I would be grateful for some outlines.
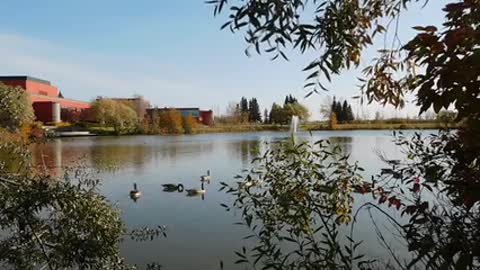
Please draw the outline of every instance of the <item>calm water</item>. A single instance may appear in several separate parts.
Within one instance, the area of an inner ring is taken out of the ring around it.
[[[122,253],[130,263],[141,265],[150,262],[159,262],[167,269],[218,269],[219,261],[223,260],[227,269],[242,269],[233,265],[234,257],[233,252],[243,245],[241,238],[249,233],[243,228],[232,224],[238,221],[239,216],[231,212],[225,212],[219,203],[228,203],[233,199],[218,191],[220,181],[229,182],[236,181],[232,178],[243,169],[251,167],[250,161],[264,146],[264,142],[286,139],[289,134],[276,132],[228,134],[215,134],[188,136],[171,136],[96,137],[57,139],[46,144],[35,146],[33,150],[36,164],[47,167],[53,174],[63,175],[62,168],[82,164],[100,169],[100,177],[103,181],[102,192],[123,211],[124,220],[130,228],[163,225],[167,227],[167,237],[148,242],[136,242],[126,239],[122,246]],[[311,133],[299,133],[297,136],[308,140],[330,139],[342,145],[365,169],[365,177],[378,172],[383,165],[376,154],[379,150],[393,159],[403,156],[392,143],[391,131],[326,131]],[[387,251],[379,245],[373,228],[368,221],[370,216],[366,213],[360,217],[356,230],[357,239],[364,240],[363,250],[373,257],[384,257]],[[185,192],[166,193],[162,191],[161,183],[181,183],[187,188],[200,188],[200,178],[207,170],[211,170],[213,180],[211,184],[206,186],[206,193],[204,197],[187,197]],[[129,193],[135,181],[142,192],[142,196],[136,203],[130,199]],[[392,240],[392,244],[400,249],[403,245]]]

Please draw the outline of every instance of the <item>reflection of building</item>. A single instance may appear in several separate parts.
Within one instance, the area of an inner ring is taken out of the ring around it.
[[[71,121],[77,121],[87,116],[90,103],[69,99],[64,99],[57,87],[53,86],[49,81],[39,79],[27,76],[0,76],[0,82],[12,86],[18,86],[26,90],[32,103],[36,118],[36,120],[46,123],[50,122]],[[74,117],[80,119],[73,119]]]
[[[159,113],[168,111],[173,109],[179,112],[182,116],[183,117],[189,116],[189,115],[195,118],[199,122],[205,125],[213,125],[214,121],[213,112],[212,110],[201,110],[198,108],[150,108],[152,109],[147,109],[147,115],[153,119],[153,115]]]

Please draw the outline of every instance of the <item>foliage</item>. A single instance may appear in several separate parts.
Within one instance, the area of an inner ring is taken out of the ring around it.
[[[17,133],[12,133],[7,130],[0,129],[0,172],[5,172],[14,174],[23,173],[25,172],[25,168],[29,167],[31,163],[30,153],[22,150],[19,145],[26,145],[26,137],[21,136]]]
[[[327,96],[322,102],[320,105],[320,115],[325,119],[330,119],[333,107],[332,104],[333,102],[330,96]]]
[[[110,99],[99,99],[92,103],[92,112],[97,122],[98,122],[103,126],[109,126],[113,127],[116,134],[121,134],[125,130],[131,129],[135,127],[138,123],[138,119],[136,114],[134,110],[121,102]]]
[[[457,134],[446,132],[442,132],[437,135],[422,136],[418,134],[412,137],[399,133],[396,137],[395,142],[409,158],[403,161],[384,159],[391,167],[382,170],[382,174],[377,175],[375,179],[379,185],[372,186],[372,192],[378,199],[380,204],[385,203],[394,204],[401,212],[409,218],[407,223],[401,225],[400,230],[408,245],[409,250],[417,255],[400,267],[434,269],[475,269],[480,264],[480,245],[478,241],[480,234],[479,224],[480,220],[480,169],[478,155],[469,152],[472,148],[466,141],[463,133]]]
[[[448,124],[454,123],[457,118],[457,114],[456,113],[452,111],[448,111],[444,110],[445,111],[440,111],[437,115],[436,120],[444,124],[448,127]]]
[[[330,82],[332,74],[337,74],[343,69],[359,65],[362,51],[371,44],[375,35],[385,32],[390,25],[382,26],[383,22],[398,19],[401,12],[411,2],[425,2],[421,0],[402,0],[382,1],[376,0],[354,1],[341,0],[329,1],[324,0],[312,1],[303,0],[259,1],[254,0],[244,1],[210,0],[206,2],[214,6],[214,14],[217,15],[226,10],[229,14],[227,21],[221,28],[228,28],[233,32],[243,31],[248,47],[245,53],[250,54],[250,49],[254,49],[258,53],[265,52],[273,55],[272,60],[280,57],[288,59],[285,51],[292,48],[304,53],[315,50],[319,56],[303,69],[309,73],[304,88],[311,89],[311,93],[326,89],[318,78],[323,75]]]
[[[329,124],[329,128],[331,129],[335,129],[337,125],[338,122],[337,121],[336,113],[334,112],[333,111],[330,115]]]
[[[264,110],[263,123],[265,124],[269,124],[270,122],[268,109],[266,109]]]
[[[33,122],[34,118],[33,109],[29,100],[28,95],[25,90],[20,87],[15,87],[6,85],[0,82],[0,127],[5,128],[11,131],[16,131],[20,129],[23,125],[27,125]]]
[[[249,107],[248,111],[249,115],[249,122],[261,122],[262,119],[261,118],[260,108],[256,98],[252,98],[249,102]]]
[[[298,100],[295,98],[290,94],[291,95],[287,95],[284,102],[284,106],[288,105],[289,104],[293,104],[298,103]]]
[[[241,113],[246,114],[248,115],[249,111],[248,102],[246,98],[244,97],[242,97],[239,105]]]
[[[343,103],[343,105],[340,101],[336,101],[336,98],[334,97],[332,102],[330,111],[335,113],[336,117],[339,122],[349,122],[354,120],[354,117],[351,105],[347,103],[346,99]]]
[[[348,243],[345,247],[339,244],[342,240],[338,233],[343,225],[352,221],[351,212],[353,187],[361,182],[359,172],[363,170],[356,163],[352,164],[348,162],[348,156],[342,153],[340,147],[334,147],[322,139],[314,144],[302,143],[296,145],[290,144],[271,145],[271,149],[262,156],[254,160],[254,169],[237,185],[229,185],[223,182],[221,189],[234,196],[235,200],[233,206],[241,211],[243,225],[249,228],[253,234],[244,237],[256,239],[255,245],[249,248],[243,247],[242,251],[235,252],[240,259],[236,263],[249,264],[251,268],[272,269],[350,269],[355,265],[362,267],[365,263],[356,253],[357,244],[351,239],[342,239]],[[230,206],[222,205],[229,211]]]
[[[190,115],[182,117],[182,127],[186,135],[187,134],[192,134],[194,129],[197,127],[197,122],[193,117],[192,115]]]
[[[287,115],[283,107],[275,103],[273,103],[271,108],[270,113],[269,119],[272,124],[288,124],[289,120],[290,120]]]
[[[178,134],[182,133],[182,117],[181,113],[174,109],[169,109],[159,112],[158,117],[158,126],[163,134]]]
[[[3,231],[10,231],[0,239],[0,264],[13,266],[17,269],[36,269],[40,266],[46,266],[50,269],[75,267],[95,269],[113,268],[118,269],[127,269],[118,253],[118,245],[125,232],[119,211],[110,206],[105,198],[95,191],[99,180],[92,179],[88,173],[74,172],[75,178],[55,179],[48,176],[33,173],[28,163],[23,163],[24,167],[15,174],[1,168],[0,173],[0,226]],[[12,142],[8,148],[13,153],[21,153],[23,161],[28,161],[29,153],[20,143]]]
[[[289,123],[293,115],[299,116],[300,119],[305,121],[308,120],[309,114],[308,108],[304,106],[296,101],[290,104],[290,100],[296,100],[292,97],[287,95],[286,99],[287,103],[283,107],[273,102],[270,112],[269,119],[270,123],[277,124],[282,124],[284,125]]]
[[[12,171],[1,161],[0,168],[0,227],[3,233],[0,239],[0,266],[10,269],[106,269],[133,270],[137,268],[128,265],[120,255],[120,243],[126,235],[137,241],[151,240],[165,234],[165,227],[149,228],[145,227],[127,232],[125,225],[122,221],[120,211],[98,192],[99,180],[94,177],[94,171],[80,167],[76,168],[67,168],[63,177],[55,178],[40,172],[31,165],[31,154],[25,140],[20,140],[12,133],[4,133],[0,145],[0,151],[11,159],[18,159],[16,171]],[[146,269],[160,269],[158,264],[149,264]]]
[[[293,103],[290,103],[284,106],[283,110],[284,108],[285,113],[290,120],[292,116],[297,116],[303,121],[307,121],[309,117],[309,113],[308,108],[307,108],[303,105],[297,102]]]
[[[425,67],[425,71],[420,72],[413,77],[408,77],[404,81],[413,78],[409,88],[417,90],[417,104],[421,106],[421,110],[425,111],[431,107],[438,113],[442,108],[448,109],[452,104],[458,112],[458,118],[469,117],[480,118],[480,89],[479,84],[480,68],[479,55],[480,37],[478,33],[480,29],[480,3],[476,0],[469,0],[456,3],[448,4],[445,8],[447,19],[443,26],[447,29],[443,32],[438,32],[436,28],[432,26],[416,28],[420,33],[404,47],[408,53],[408,59]]]
[[[232,32],[244,30],[247,43],[259,53],[264,51],[286,59],[285,50],[292,48],[305,52],[314,51],[320,55],[304,69],[308,74],[305,86],[311,93],[326,89],[321,82],[322,75],[330,82],[331,76],[360,63],[362,51],[371,44],[374,36],[393,26],[394,32],[391,48],[388,41],[373,62],[363,70],[365,78],[361,78],[362,102],[365,94],[368,101],[403,108],[408,91],[414,95],[422,113],[432,109],[437,113],[443,109],[455,108],[458,120],[463,119],[463,124],[457,133],[443,133],[438,136],[407,138],[402,138],[397,142],[399,146],[407,148],[405,160],[386,160],[391,167],[382,171],[373,183],[358,187],[361,192],[371,190],[378,200],[378,204],[389,204],[410,217],[406,224],[400,224],[397,219],[383,212],[388,219],[398,225],[401,235],[407,240],[409,250],[416,254],[411,261],[398,260],[392,250],[392,257],[401,269],[475,269],[479,267],[479,194],[480,112],[479,62],[480,30],[480,2],[476,0],[451,1],[443,8],[446,13],[442,31],[434,26],[417,26],[413,28],[420,32],[404,47],[398,35],[400,15],[410,2],[429,2],[427,1],[405,0],[380,1],[376,0],[354,1],[341,0],[327,1],[235,1],[213,0],[208,2],[214,5],[216,14],[228,9],[229,16],[222,28],[229,27]],[[344,118],[340,111],[348,111],[348,107],[337,103],[331,109],[339,119]],[[368,203],[366,207],[380,209],[376,204]],[[264,205],[255,205],[257,209],[263,210]],[[304,249],[293,249],[296,254]],[[385,28],[381,22],[389,22]],[[388,242],[383,245],[389,249]]]

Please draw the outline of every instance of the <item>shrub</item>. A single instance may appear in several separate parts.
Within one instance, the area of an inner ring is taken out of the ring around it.
[[[196,128],[197,126],[197,121],[192,117],[194,116],[189,115],[188,116],[182,117],[182,126],[185,133],[186,134],[192,134],[195,127]]]
[[[11,131],[16,131],[20,129],[23,125],[31,123],[34,119],[33,109],[27,95],[26,91],[20,87],[16,87],[10,86],[0,83],[0,126],[7,129]]]
[[[116,134],[119,134],[126,129],[130,129],[136,126],[138,122],[137,114],[133,109],[126,105],[120,102],[115,101],[110,99],[99,99],[92,104],[92,112],[97,122],[104,126],[113,127]]]

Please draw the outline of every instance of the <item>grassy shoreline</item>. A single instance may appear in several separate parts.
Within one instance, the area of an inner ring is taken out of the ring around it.
[[[350,123],[343,123],[335,125],[333,129],[329,127],[328,122],[313,122],[305,123],[300,126],[300,130],[309,131],[323,131],[346,130],[402,130],[441,129],[446,127],[444,123],[433,121],[386,122],[386,121],[357,121]],[[229,133],[255,132],[270,131],[288,131],[290,127],[286,125],[260,124],[242,124],[234,125],[218,124],[214,126],[202,126],[194,128],[192,134]],[[98,136],[111,136],[115,135],[113,128],[95,126],[97,127],[89,127],[88,131]],[[131,132],[125,134],[121,134],[121,136],[130,135],[184,135],[182,134],[146,134]],[[449,124],[448,128],[457,128],[458,124]]]

